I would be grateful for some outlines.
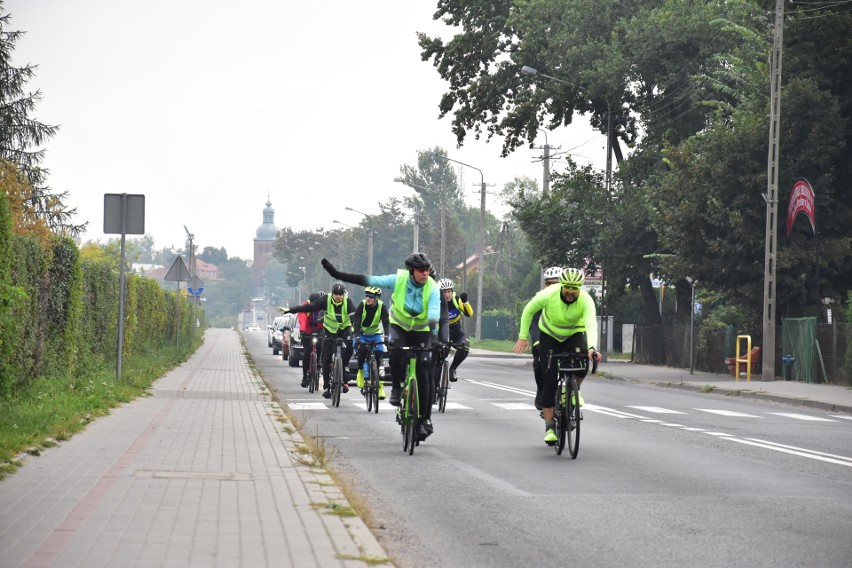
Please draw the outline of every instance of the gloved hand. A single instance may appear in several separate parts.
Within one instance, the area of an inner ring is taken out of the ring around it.
[[[278,311],[284,314],[286,314],[290,312],[290,310],[288,307],[280,306],[278,307]]]
[[[333,276],[337,271],[335,267],[325,258],[321,259],[321,264],[326,271]]]
[[[468,301],[468,295],[466,292],[462,292],[459,296],[460,299],[462,303],[467,303]]]

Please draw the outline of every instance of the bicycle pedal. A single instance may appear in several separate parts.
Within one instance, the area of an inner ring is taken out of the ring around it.
[[[556,445],[558,443],[555,441],[551,441],[553,442],[545,442],[546,444],[547,445],[552,447]]]

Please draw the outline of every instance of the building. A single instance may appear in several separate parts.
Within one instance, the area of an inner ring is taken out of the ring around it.
[[[278,234],[278,229],[274,222],[274,210],[268,197],[266,205],[263,211],[263,223],[257,228],[254,240],[254,248],[252,269],[253,279],[253,284],[256,291],[255,296],[266,296],[265,291],[266,286],[265,277],[266,268],[273,256],[274,247]]]

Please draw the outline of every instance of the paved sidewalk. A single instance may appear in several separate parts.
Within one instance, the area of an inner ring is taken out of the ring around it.
[[[779,380],[773,381],[762,381],[759,376],[746,382],[744,374],[738,382],[732,374],[718,374],[696,371],[691,375],[688,369],[636,364],[624,361],[609,360],[599,367],[600,376],[610,379],[668,387],[682,388],[700,391],[711,389],[714,393],[755,398],[834,411],[852,412],[852,388],[847,386]],[[531,366],[531,354],[518,355],[471,349],[471,356],[480,357],[511,358],[528,359]]]
[[[89,425],[86,430],[35,458],[28,458],[20,470],[0,483],[0,567],[49,567],[291,567],[368,566],[367,560],[386,560],[386,554],[361,519],[331,513],[349,510],[348,502],[325,470],[304,463],[311,456],[299,451],[303,441],[246,363],[237,331],[209,329],[202,347],[190,360],[155,383],[149,396],[124,405]]]

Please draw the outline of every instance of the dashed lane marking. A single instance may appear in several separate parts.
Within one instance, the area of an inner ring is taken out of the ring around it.
[[[763,417],[734,411],[719,409],[715,409],[695,408],[694,410],[731,417],[763,418]]]
[[[627,406],[630,408],[634,408],[642,411],[649,412],[657,414],[686,414],[686,413],[670,409],[660,407],[652,406]]]
[[[836,421],[826,418],[813,416],[794,413],[780,413],[774,412],[769,414],[786,417],[794,419],[806,421],[827,422],[834,422]]]

